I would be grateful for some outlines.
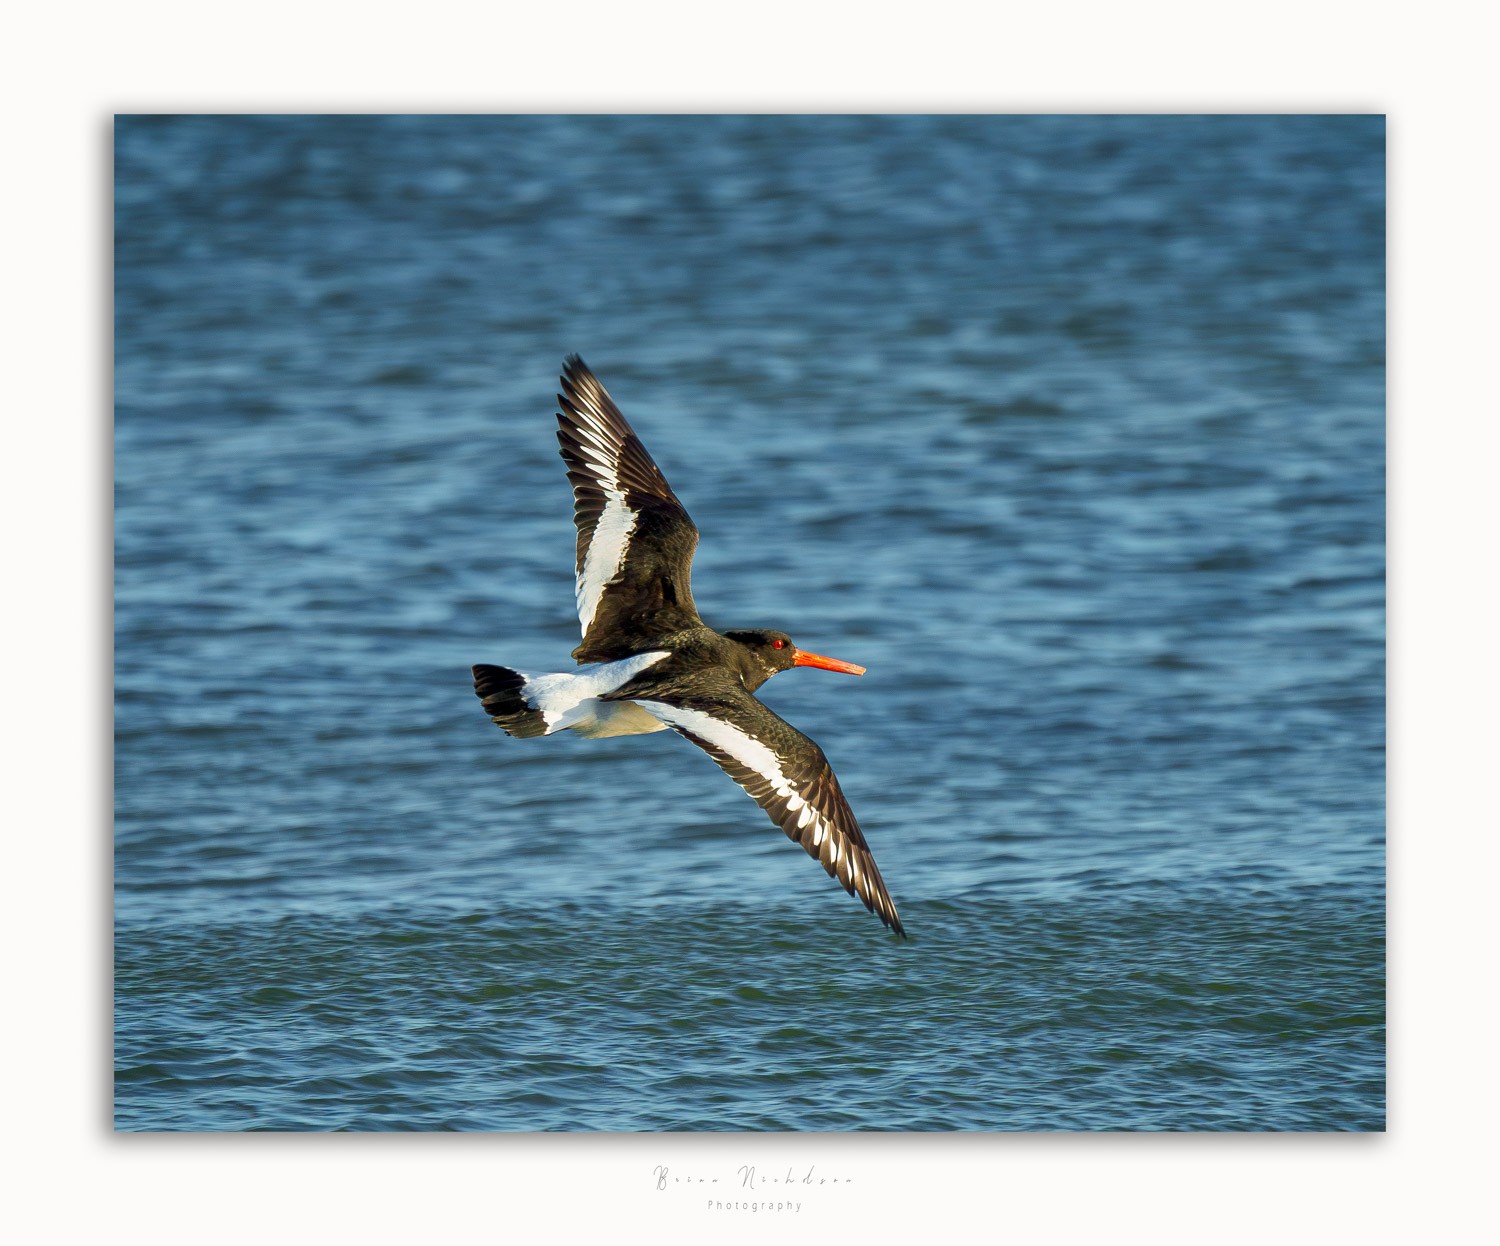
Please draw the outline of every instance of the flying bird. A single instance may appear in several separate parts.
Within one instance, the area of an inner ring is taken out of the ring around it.
[[[558,440],[574,494],[577,604],[583,638],[572,654],[581,667],[570,672],[530,674],[486,663],[472,667],[476,692],[491,720],[514,738],[544,736],[567,730],[592,739],[673,729],[705,752],[837,881],[903,939],[906,933],[866,841],[821,748],[759,701],[754,692],[775,674],[798,665],[862,676],[866,668],[799,649],[785,632],[766,629],[712,630],[699,617],[690,588],[690,571],[699,531],[611,397],[579,356],[566,358],[561,384]]]

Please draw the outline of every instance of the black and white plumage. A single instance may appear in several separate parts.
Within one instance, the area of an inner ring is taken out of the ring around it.
[[[901,935],[905,932],[865,839],[822,749],[745,690],[723,702],[674,704],[642,699],[640,705],[708,753],[732,779],[749,793],[783,831],[823,865],[826,871]]]
[[[599,661],[631,652],[654,635],[703,625],[692,600],[689,578],[699,532],[645,448],[601,384],[578,356],[569,356],[561,380],[558,440],[574,493],[577,531],[576,594],[583,639],[572,655],[580,661]]]
[[[823,869],[899,935],[906,934],[865,839],[822,749],[753,696],[754,691],[779,671],[802,665],[862,675],[865,668],[798,649],[784,632],[761,629],[718,632],[704,625],[693,602],[689,579],[699,531],[606,390],[578,356],[569,356],[562,377],[558,437],[574,493],[577,531],[576,594],[583,639],[572,653],[582,666],[572,673],[528,674],[490,665],[474,666],[475,689],[492,720],[514,737],[532,737],[567,730],[590,737],[646,733],[671,728],[707,752]]]

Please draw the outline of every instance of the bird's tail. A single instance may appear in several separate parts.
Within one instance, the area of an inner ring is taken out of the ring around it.
[[[543,713],[528,702],[523,694],[527,681],[523,675],[509,668],[479,663],[472,668],[476,693],[493,722],[513,737],[526,738],[544,735],[547,730],[547,723]]]

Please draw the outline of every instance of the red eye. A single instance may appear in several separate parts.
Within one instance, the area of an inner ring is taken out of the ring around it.
[[[772,647],[779,650],[785,647],[785,641],[780,639],[775,639],[772,643]]]

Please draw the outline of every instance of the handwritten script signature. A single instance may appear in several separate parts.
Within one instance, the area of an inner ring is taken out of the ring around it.
[[[742,1165],[735,1171],[741,1189],[757,1189],[770,1184],[786,1186],[796,1184],[804,1186],[847,1185],[854,1183],[850,1177],[833,1177],[816,1173],[816,1165],[810,1165],[803,1174],[791,1165],[787,1168],[784,1175],[768,1171],[758,1172],[755,1165]],[[657,1165],[653,1171],[657,1191],[664,1191],[671,1185],[683,1185],[720,1184],[719,1178],[696,1175],[672,1175],[667,1165]],[[726,1179],[724,1185],[734,1185],[734,1179]]]

